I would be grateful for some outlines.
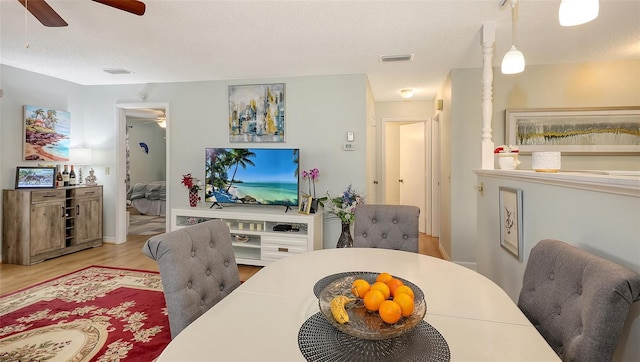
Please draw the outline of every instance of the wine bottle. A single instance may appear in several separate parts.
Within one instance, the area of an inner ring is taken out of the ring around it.
[[[64,185],[64,183],[61,171],[60,168],[62,168],[58,165],[57,169],[56,182],[56,186],[57,188],[65,186]]]
[[[62,173],[63,181],[63,186],[67,187],[68,185],[69,187],[69,176],[68,165],[64,165],[64,169]]]
[[[73,165],[71,165],[71,167],[69,175],[69,186],[76,186],[77,182],[76,176]]]

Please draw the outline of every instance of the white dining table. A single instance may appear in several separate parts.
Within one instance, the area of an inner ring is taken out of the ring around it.
[[[424,292],[427,310],[424,320],[441,334],[449,348],[451,361],[561,361],[516,305],[503,290],[490,280],[478,273],[449,261],[409,252],[369,248],[348,248],[319,250],[287,257],[266,266],[182,331],[163,351],[157,361],[305,361],[298,343],[298,332],[307,319],[319,312],[319,304],[313,288],[318,281],[329,275],[354,271],[385,272],[412,282]]]

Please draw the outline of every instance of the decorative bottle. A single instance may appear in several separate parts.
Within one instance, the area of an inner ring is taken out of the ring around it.
[[[71,169],[69,175],[69,186],[76,186],[77,182],[76,176],[73,165],[71,165]]]
[[[65,186],[64,185],[64,183],[61,171],[61,167],[59,164],[57,167],[56,184],[56,186],[57,188]]]
[[[70,177],[68,169],[68,165],[64,165],[64,169],[62,173],[63,181],[63,186],[67,187],[68,185],[69,187]]]

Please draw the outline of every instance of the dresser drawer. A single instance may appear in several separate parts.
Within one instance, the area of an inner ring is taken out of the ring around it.
[[[31,202],[36,203],[52,201],[65,201],[65,190],[58,190],[50,189],[52,190],[31,191]]]
[[[81,188],[76,188],[72,190],[73,192],[73,196],[76,197],[101,197],[102,195],[102,187],[79,187]]]
[[[275,238],[267,236],[263,236],[261,240],[261,259],[264,260],[273,261],[292,255],[302,253],[307,251],[307,238],[294,237],[280,238]]]

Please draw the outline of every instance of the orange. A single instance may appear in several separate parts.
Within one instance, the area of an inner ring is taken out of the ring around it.
[[[377,275],[376,282],[381,282],[385,283],[393,278],[393,276],[387,272],[383,272]]]
[[[395,294],[396,289],[400,286],[404,285],[404,284],[401,280],[396,278],[393,278],[385,283],[389,287],[390,291],[390,295],[392,298]]]
[[[373,312],[378,311],[379,308],[382,302],[386,301],[385,300],[384,296],[381,291],[377,290],[370,290],[365,294],[364,299],[364,304],[366,309]]]
[[[413,290],[407,285],[403,285],[398,287],[395,289],[395,296],[402,293],[408,294],[412,299],[415,299],[415,296]]]
[[[405,317],[409,316],[413,313],[414,309],[414,299],[409,295],[405,293],[398,293],[393,299],[393,301],[397,303],[400,306],[401,310],[401,315]]]
[[[351,289],[352,292],[356,297],[363,298],[365,294],[369,291],[370,287],[370,283],[363,279],[357,279],[353,281]]]
[[[384,299],[389,299],[390,295],[390,290],[388,286],[385,283],[381,282],[375,282],[372,286],[371,284],[371,289],[373,289],[380,290],[384,296]]]
[[[402,313],[400,305],[396,302],[391,300],[385,300],[380,306],[378,311],[380,316],[383,321],[389,324],[396,323],[402,317]]]

